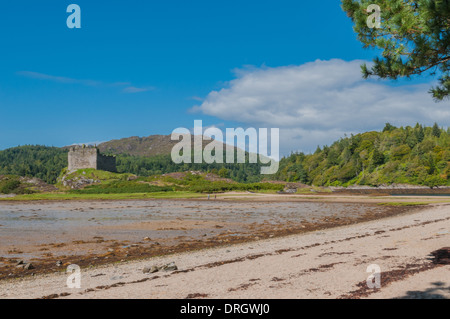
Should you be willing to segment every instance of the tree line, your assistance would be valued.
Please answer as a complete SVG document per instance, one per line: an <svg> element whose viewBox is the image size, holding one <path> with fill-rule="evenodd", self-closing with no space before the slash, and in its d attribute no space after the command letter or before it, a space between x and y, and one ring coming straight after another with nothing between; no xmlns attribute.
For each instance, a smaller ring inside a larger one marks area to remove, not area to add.
<svg viewBox="0 0 450 319"><path fill-rule="evenodd" d="M291 182L298 182L319 186L377 185L399 183L431 186L450 185L450 129L443 129L436 124L431 127L425 127L419 124L399 128L387 123L382 132L367 132L339 139L330 146L318 147L314 153L308 154L297 152L281 159L279 171L273 175L260 175L261 163L248 164L248 153L246 164L205 164L174 164L169 154L147 157L122 154L117 155L117 172L122 173L130 173L145 177L175 172L196 171L209 172L242 183L255 183L266 180L277 180ZM67 167L67 150L63 148L27 145L0 151L0 175L14 175L40 178L51 185L55 183L63 168Z"/></svg>
<svg viewBox="0 0 450 319"><path fill-rule="evenodd" d="M431 186L450 185L449 177L450 173L450 129L442 129L436 124L430 128L418 124L413 127L408 126L399 128L387 123L382 132L368 132L341 139L330 146L318 147L314 154L294 153L281 160L279 172L272 178L286 181L299 182L321 186L346 186L355 184L377 186L384 184L400 183Z"/></svg>
<svg viewBox="0 0 450 319"><path fill-rule="evenodd" d="M117 171L120 173L131 173L140 176L150 176L175 172L194 171L201 171L215 173L222 177L232 179L239 182L257 182L261 180L260 173L261 163L248 163L248 153L246 163L240 164L208 164L204 163L198 164L174 164L170 155L160 155L151 157L135 156L124 154L118 154L116 157ZM36 145L24 145L0 151L0 175L12 175L32 177L37 177L50 184L54 184L63 169L68 166L67 156L68 151L63 148L52 147Z"/></svg>

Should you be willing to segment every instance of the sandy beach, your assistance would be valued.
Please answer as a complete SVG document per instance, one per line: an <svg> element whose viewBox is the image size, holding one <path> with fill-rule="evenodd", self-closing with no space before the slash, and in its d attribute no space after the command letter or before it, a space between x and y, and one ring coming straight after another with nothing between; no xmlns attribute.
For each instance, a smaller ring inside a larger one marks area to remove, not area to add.
<svg viewBox="0 0 450 319"><path fill-rule="evenodd" d="M261 200L259 196L242 199L218 199L213 201L197 200L150 200L86 201L0 203L0 280L61 271L67 265L76 264L83 268L221 246L272 238L330 228L407 213L421 207L388 206L367 202L346 201L340 197L337 201L310 200L275 198L269 195L262 198L271 200ZM22 264L32 263L32 269L23 269Z"/></svg>
<svg viewBox="0 0 450 319"><path fill-rule="evenodd" d="M440 264L429 254L449 245L450 215L450 204L441 203L430 205L423 209L407 208L406 212L388 217L335 227L312 230L308 232L271 238L262 238L252 241L172 254L167 256L147 258L81 268L81 288L68 288L66 282L68 275L61 271L0 281L0 298L199 298L450 298L450 265ZM381 289L368 289L366 282L369 275L366 268L371 265L378 265L381 271ZM142 269L175 263L177 270L144 273Z"/></svg>

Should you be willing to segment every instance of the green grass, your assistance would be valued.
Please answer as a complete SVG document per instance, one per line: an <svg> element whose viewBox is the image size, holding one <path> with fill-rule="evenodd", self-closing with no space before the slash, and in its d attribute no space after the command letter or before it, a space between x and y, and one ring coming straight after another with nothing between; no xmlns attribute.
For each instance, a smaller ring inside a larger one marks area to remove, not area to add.
<svg viewBox="0 0 450 319"><path fill-rule="evenodd" d="M129 177L135 175L128 173L117 173L89 168L85 169L80 169L76 171L66 175L66 179L72 179L77 176L89 178L93 178L101 180L125 180ZM63 174L65 173L63 170Z"/></svg>
<svg viewBox="0 0 450 319"><path fill-rule="evenodd" d="M378 203L378 205L385 206L416 206L427 205L431 203L423 202L385 202L383 203Z"/></svg>
<svg viewBox="0 0 450 319"><path fill-rule="evenodd" d="M95 170L93 169L81 169L73 173L67 174L67 170L63 170L57 185L60 190L66 190L71 193L86 194L131 193L140 193L182 191L208 194L232 191L242 191L265 192L272 193L283 189L284 185L269 183L241 183L218 180L212 181L205 178L206 173L200 175L187 173L183 178L178 179L168 176L155 175L150 177L137 177L131 174L121 174ZM63 177L65 181L74 181L82 179L92 179L99 182L78 190L74 190L70 189L70 184L66 186L62 186L63 182ZM135 177L130 180L131 176Z"/></svg>
<svg viewBox="0 0 450 319"><path fill-rule="evenodd" d="M70 190L69 193L76 194L115 194L121 193L125 194L138 193L151 193L168 192L172 192L174 188L169 187L150 185L146 183L139 182L133 181L111 181L113 182L98 185L94 185L88 186L82 189L74 190Z"/></svg>
<svg viewBox="0 0 450 319"><path fill-rule="evenodd" d="M190 192L156 192L154 193L125 193L103 194L83 194L61 193L45 193L35 194L19 195L14 197L8 198L0 198L0 200L7 201L22 201L45 200L112 200L135 199L161 199L168 198L166 199L200 198L206 196L201 194Z"/></svg>
<svg viewBox="0 0 450 319"><path fill-rule="evenodd" d="M284 185L263 182L255 183L240 183L221 180L212 181L205 178L206 173L200 175L187 173L183 178L178 179L168 176L155 175L148 178L139 178L140 181L157 182L174 187L175 192L181 190L207 194L228 192L233 191L245 191L274 193L283 189Z"/></svg>
<svg viewBox="0 0 450 319"><path fill-rule="evenodd" d="M16 196L12 198L5 198L0 200L28 201L37 200L104 200L127 199L160 198L167 198L171 199L180 198L206 198L208 194L223 193L233 191L251 191L257 193L275 193L280 190L285 186L268 183L231 183L223 180L215 181L206 180L204 175L187 174L183 179L176 179L166 176L141 177L128 180L133 174L121 174L102 171L91 169L82 169L67 175L67 170L63 171L59 180L60 192L48 193L25 194ZM62 188L62 176L65 181L72 180L76 180L82 178L93 179L99 183L87 186L81 189L70 189L70 184ZM156 183L160 185L154 185Z"/></svg>
<svg viewBox="0 0 450 319"><path fill-rule="evenodd" d="M28 183L22 182L20 181L20 177L15 175L5 175L0 177L0 194L31 194L36 192L32 189L33 185Z"/></svg>
<svg viewBox="0 0 450 319"><path fill-rule="evenodd" d="M105 184L120 181L127 181L130 176L136 176L132 174L128 173L116 173L105 171L93 169L80 169L67 175L67 167L61 173L56 184L57 187L61 189L68 188L63 186L62 179L64 178L65 181L72 180L76 180L81 178L99 180L103 184Z"/></svg>

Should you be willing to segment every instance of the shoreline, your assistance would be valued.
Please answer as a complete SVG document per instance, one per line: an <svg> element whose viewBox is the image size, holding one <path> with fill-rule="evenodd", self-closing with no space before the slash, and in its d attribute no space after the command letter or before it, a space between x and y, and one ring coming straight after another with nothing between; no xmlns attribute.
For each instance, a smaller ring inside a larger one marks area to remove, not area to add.
<svg viewBox="0 0 450 319"><path fill-rule="evenodd" d="M0 282L1 291L0 298L184 298L188 297L213 298L329 298L396 297L409 296L407 291L427 291L431 278L439 278L445 287L450 286L449 278L442 278L442 273L448 273L448 265L430 266L429 253L448 244L450 221L448 205L442 204L399 215L360 223L304 233L188 252L90 268L82 268L83 280L82 289L68 289L65 285L66 274L49 274ZM386 274L413 264L427 269L403 276L388 283L380 290L358 295L358 284L367 279L366 266L374 263L378 263ZM178 271L143 274L142 269L147 266L173 262L178 266ZM410 280L416 276L424 278L420 281ZM441 295L447 296L444 288Z"/></svg>
<svg viewBox="0 0 450 319"><path fill-rule="evenodd" d="M257 202L286 202L317 201L346 202L350 200L354 202L366 203L370 202L374 203L395 202L409 202L442 203L450 203L450 195L430 195L426 194L422 195L409 195L407 194L393 195L337 193L288 194L262 193L238 192L225 192L227 193L209 194L210 195L217 195L216 199L212 198L208 199L208 194L202 194L192 193L193 197L188 196L184 197L140 197L96 198L89 198L89 196L83 195L86 198L66 198L56 199L52 198L28 199L22 199L0 198L0 205L5 204L50 203L67 203L72 202L76 203L85 202L89 203L94 202L146 201L155 201L159 200L170 201L230 201L239 202L251 200Z"/></svg>
<svg viewBox="0 0 450 319"><path fill-rule="evenodd" d="M188 251L193 251L272 238L276 238L327 229L410 213L428 208L425 206L382 206L372 203L342 202L312 202L313 205L332 205L325 209L330 211L335 207L341 209L348 206L352 211L357 209L362 211L344 214L334 213L311 219L281 220L274 223L268 222L264 219L258 222L246 223L243 217L233 222L234 218L230 215L231 221L210 220L207 214L204 220L193 223L190 217L175 213L176 219L172 217L165 221L146 221L141 219L116 226L98 226L93 220L93 226L83 228L79 231L92 229L89 236L80 237L65 235L59 239L53 236L51 241L38 243L36 238L33 245L10 245L9 250L14 257L0 257L0 280L61 271L62 267L72 264L88 267L173 254ZM152 204L164 203L169 211L182 207L190 211L199 210L207 213L211 208L203 205L212 205L216 211L223 205L230 210L237 209L243 206L242 213L256 211L255 216L263 215L260 209L277 209L278 205L291 206L295 210L300 201L245 201L224 200L210 201L193 201L189 199L184 202L195 204L191 208L183 204L183 201L163 201L151 200ZM57 202L56 204L70 205L71 214L87 214L98 209L117 211L132 209L137 207L142 210L148 201L135 200L122 202L126 205L120 205L121 201L107 202L96 202L98 206L91 206L93 202ZM145 236L131 238L113 235L130 229L137 231L141 229L140 233L153 230L172 230L177 233L166 239L158 239L151 235L148 241L141 239ZM33 205L33 210L27 218L33 220L50 207L54 210L61 209L44 203L37 205L30 203L21 204L15 203L14 207L24 208ZM32 263L35 269L27 271L15 266L21 259L25 263ZM194 237L180 237L180 231L197 233ZM111 236L104 236L98 231L112 231ZM14 239L10 237L2 238L5 243ZM203 228L200 234L194 229L199 227ZM216 213L217 218L221 219L223 213ZM211 234L206 237L199 236L204 233ZM62 265L56 267L56 261ZM20 208L17 213L22 214ZM31 254L32 258L26 258Z"/></svg>

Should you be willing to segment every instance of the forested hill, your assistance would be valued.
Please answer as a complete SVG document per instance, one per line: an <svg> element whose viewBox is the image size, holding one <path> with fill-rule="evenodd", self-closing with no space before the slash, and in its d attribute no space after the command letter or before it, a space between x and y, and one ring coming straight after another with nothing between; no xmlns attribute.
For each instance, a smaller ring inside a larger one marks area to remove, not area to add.
<svg viewBox="0 0 450 319"><path fill-rule="evenodd" d="M62 169L67 166L67 150L56 147L39 146L25 145L0 151L0 175L14 175L32 177L36 177L41 179L48 183L54 183L59 175Z"/></svg>
<svg viewBox="0 0 450 319"><path fill-rule="evenodd" d="M315 185L346 186L352 184L368 185L377 186L383 184L401 183L432 186L450 185L448 177L450 173L450 129L443 130L436 124L432 127L424 127L418 124L414 127L405 127L397 128L387 123L382 132L368 132L341 139L330 146L318 148L314 154L295 153L281 160L280 169L273 178L290 181L299 181Z"/></svg>
<svg viewBox="0 0 450 319"><path fill-rule="evenodd" d="M279 172L272 176L260 175L260 164L187 164L177 165L172 162L170 155L142 156L135 156L128 154L117 154L117 168L120 173L131 173L142 176L194 170L217 173L223 177L228 177L239 182L257 182L263 179L273 179L287 181L295 181L322 186L344 186L355 184L376 186L383 184L400 183L433 186L450 185L448 177L450 173L450 130L441 129L436 125L432 127L424 127L418 124L414 127L406 127L396 128L388 123L382 132L369 132L341 139L330 146L318 148L314 154L295 153L281 160ZM55 183L62 169L67 167L67 148L39 146L20 146L0 151L0 175L13 175L37 177L49 183ZM106 152L113 153L113 147Z"/></svg>
<svg viewBox="0 0 450 319"><path fill-rule="evenodd" d="M119 173L130 173L142 176L148 176L167 173L188 171L192 170L216 173L225 178L230 178L239 182L258 182L263 178L260 174L261 163L247 164L174 164L170 155L142 156L135 156L124 154L117 154L117 169ZM0 175L14 175L40 178L46 182L51 184L55 183L63 168L68 166L67 156L68 148L62 148L42 146L35 146L27 145L12 148L0 151ZM115 154L109 150L108 154Z"/></svg>

